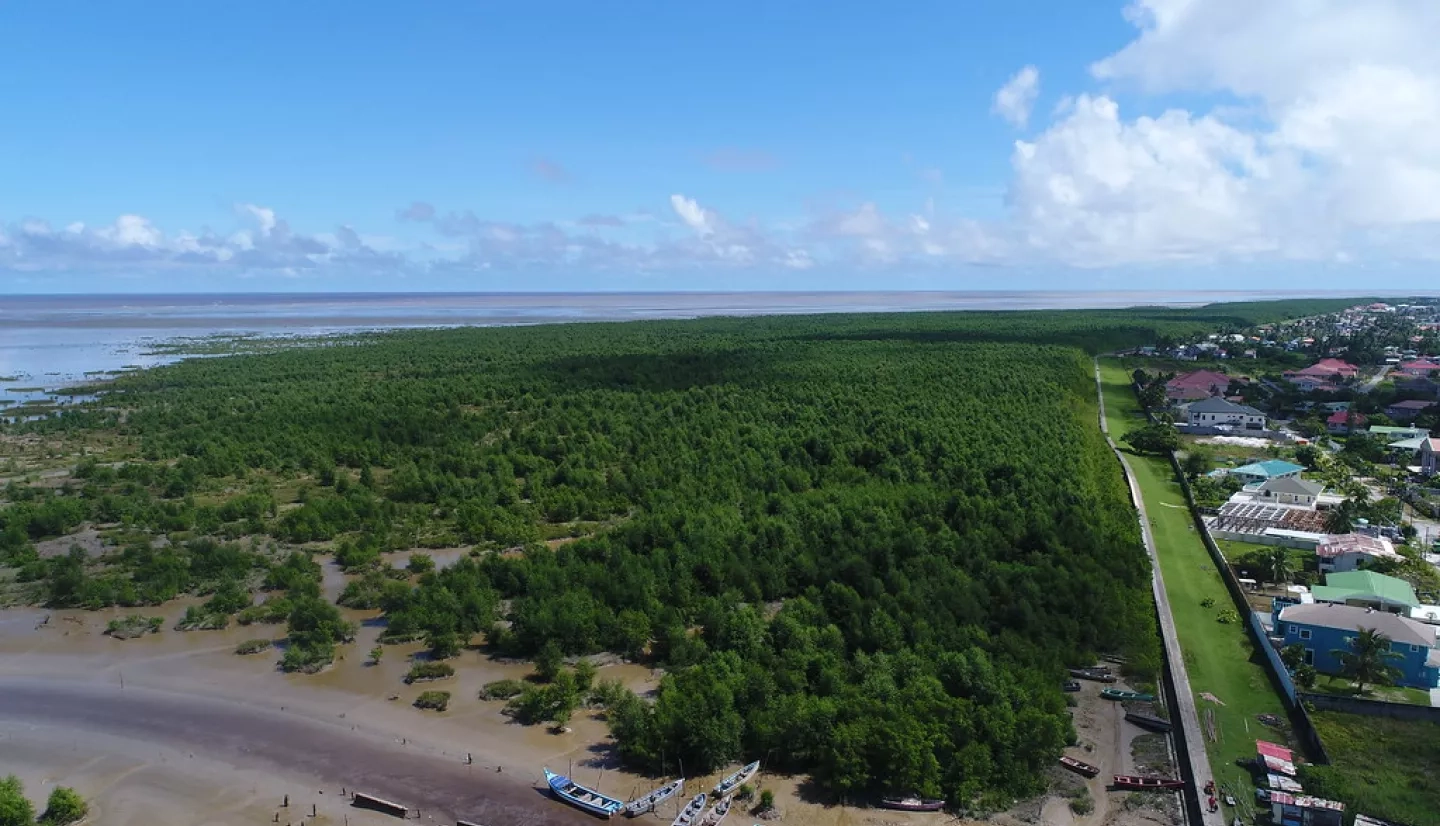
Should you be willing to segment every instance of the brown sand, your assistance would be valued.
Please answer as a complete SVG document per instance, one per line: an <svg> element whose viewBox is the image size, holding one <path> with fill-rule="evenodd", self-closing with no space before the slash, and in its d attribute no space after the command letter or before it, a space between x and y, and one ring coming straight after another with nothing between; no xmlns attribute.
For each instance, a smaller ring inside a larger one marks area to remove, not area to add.
<svg viewBox="0 0 1440 826"><path fill-rule="evenodd" d="M380 665L364 662L380 631L373 612L346 612L362 625L357 642L343 647L343 658L320 675L284 675L275 670L276 652L237 657L232 649L246 638L283 636L283 627L259 626L187 633L170 630L192 599L154 609L91 612L0 610L0 768L33 779L31 793L39 798L55 782L75 785L107 814L95 823L128 823L132 814L150 826L272 823L277 802L289 793L294 804L316 804L336 822L367 823L335 798L341 787L386 795L440 817L458 816L491 825L585 822L589 819L549 799L543 793L541 766L570 773L575 779L627 800L657 783L619 770L599 715L577 714L566 734L516 725L500 713L503 703L475 699L484 682L528 675L529 665L494 662L471 650L456 660L458 676L432 684L406 686L401 680L418 645L387 646ZM995 819L1083 826L1124 826L1152 821L1145 813L1108 805L1124 796L1103 790L1108 774L1129 770L1129 743L1138 731L1123 721L1123 711L1087 684L1075 710L1077 731L1091 750L1072 753L1102 767L1102 778L1091 783L1096 812L1076 819L1062 797L1033 802L1019 816ZM766 776L758 784L775 792L783 823L798 826L897 826L957 822L946 816L805 803L797 792L801 779ZM165 631L125 642L102 636L108 619L135 613L165 616ZM599 672L644 692L655 685L655 675L639 665L609 665ZM409 705L422 690L451 690L451 708L444 713L422 712ZM681 801L673 801L641 823L668 823ZM711 788L717 776L690 779L687 794ZM327 566L326 591L343 587L343 579ZM735 811L730 822L755 822L748 814Z"/></svg>

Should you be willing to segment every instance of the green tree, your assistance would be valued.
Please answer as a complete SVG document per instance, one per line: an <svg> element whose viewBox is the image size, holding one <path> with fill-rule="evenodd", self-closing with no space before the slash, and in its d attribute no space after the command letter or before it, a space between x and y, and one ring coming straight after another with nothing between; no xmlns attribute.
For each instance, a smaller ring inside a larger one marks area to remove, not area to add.
<svg viewBox="0 0 1440 826"><path fill-rule="evenodd" d="M1270 582L1278 584L1288 583L1294 571L1293 561L1287 548L1276 546L1264 552L1261 560L1263 568Z"/></svg>
<svg viewBox="0 0 1440 826"><path fill-rule="evenodd" d="M1301 663L1294 670L1294 681L1300 688L1307 689L1313 688L1318 678L1318 673L1313 665Z"/></svg>
<svg viewBox="0 0 1440 826"><path fill-rule="evenodd" d="M1132 430L1123 437L1123 441L1130 445L1137 453L1162 454L1176 450L1179 446L1179 434L1173 425L1162 423L1152 423L1136 430Z"/></svg>
<svg viewBox="0 0 1440 826"><path fill-rule="evenodd" d="M536 677L542 681L547 682L553 682L562 671L564 660L563 653L557 643L552 640L545 643L536 656L535 661Z"/></svg>
<svg viewBox="0 0 1440 826"><path fill-rule="evenodd" d="M83 819L88 813L88 805L74 789L61 786L55 788L49 796L46 810L40 819L42 826L65 826Z"/></svg>
<svg viewBox="0 0 1440 826"><path fill-rule="evenodd" d="M1322 451L1312 444L1307 444L1296 447L1296 460L1308 469L1313 471L1320 469Z"/></svg>
<svg viewBox="0 0 1440 826"><path fill-rule="evenodd" d="M33 806L25 796L21 782L15 775L10 775L0 780L0 826L32 826L35 817Z"/></svg>
<svg viewBox="0 0 1440 826"><path fill-rule="evenodd" d="M1182 464L1183 472L1191 479L1195 479L1209 472L1214 469L1214 460L1211 453L1196 446L1191 446Z"/></svg>
<svg viewBox="0 0 1440 826"><path fill-rule="evenodd" d="M1280 654L1282 662L1289 671L1295 671L1299 666L1303 664L1304 648L1300 643L1293 643L1280 649Z"/></svg>
<svg viewBox="0 0 1440 826"><path fill-rule="evenodd" d="M1347 534L1353 532L1354 522L1357 517L1356 507L1351 500L1345 500L1335 507L1329 510L1325 517L1324 528L1329 534Z"/></svg>
<svg viewBox="0 0 1440 826"><path fill-rule="evenodd" d="M1401 671L1390 663L1403 657L1391 649L1392 642L1390 638L1374 629L1358 628L1356 636L1350 639L1349 648L1332 650L1333 654L1340 660L1342 674L1355 682L1355 694L1362 694L1367 685L1389 686L1400 676Z"/></svg>
<svg viewBox="0 0 1440 826"><path fill-rule="evenodd" d="M436 569L435 563L433 559L430 555L422 553L415 553L410 558L407 565L407 569L410 573L417 574L421 574L428 573Z"/></svg>

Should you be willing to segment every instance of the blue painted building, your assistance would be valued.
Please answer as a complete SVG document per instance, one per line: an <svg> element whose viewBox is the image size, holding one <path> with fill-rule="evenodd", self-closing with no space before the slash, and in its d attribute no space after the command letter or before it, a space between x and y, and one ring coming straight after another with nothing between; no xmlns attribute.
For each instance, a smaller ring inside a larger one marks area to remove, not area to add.
<svg viewBox="0 0 1440 826"><path fill-rule="evenodd" d="M1394 614L1355 606L1319 603L1286 605L1277 601L1273 615L1275 634L1282 639L1282 647L1297 643L1304 649L1304 662L1313 665L1321 674L1341 674L1341 660L1332 652L1347 649L1359 629L1373 629L1391 639L1391 650L1398 656L1389 663L1402 673L1395 685L1424 689L1440 687L1440 650L1437 646L1437 628Z"/></svg>

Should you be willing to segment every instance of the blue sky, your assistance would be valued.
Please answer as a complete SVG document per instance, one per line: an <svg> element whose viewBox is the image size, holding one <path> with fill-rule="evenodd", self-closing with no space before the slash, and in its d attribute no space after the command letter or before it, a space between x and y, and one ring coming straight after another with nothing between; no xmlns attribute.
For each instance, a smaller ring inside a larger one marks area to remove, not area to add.
<svg viewBox="0 0 1440 826"><path fill-rule="evenodd" d="M1051 288L1214 285L1343 288L1385 280L1397 287L1425 287L1440 246L1440 215L1421 190L1440 177L1440 153L1417 134L1440 117L1440 70L1425 43L1440 40L1435 12L1381 0L1359 12L1337 2L1211 0L1198 12L1190 0L1122 2L630 2L249 3L242 6L151 0L140 5L89 1L0 6L0 292L332 290ZM1360 42L1336 44L1337 24Z"/></svg>

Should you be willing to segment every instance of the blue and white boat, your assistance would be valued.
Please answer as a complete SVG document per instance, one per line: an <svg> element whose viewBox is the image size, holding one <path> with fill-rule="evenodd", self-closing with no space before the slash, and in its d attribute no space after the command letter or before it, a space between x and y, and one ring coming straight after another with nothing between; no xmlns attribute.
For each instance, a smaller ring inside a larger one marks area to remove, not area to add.
<svg viewBox="0 0 1440 826"><path fill-rule="evenodd" d="M722 779L713 792L713 797L718 798L726 797L734 793L745 783L755 776L758 771L760 765L759 761L754 761L732 774Z"/></svg>
<svg viewBox="0 0 1440 826"><path fill-rule="evenodd" d="M610 797L592 789L579 785L566 776L555 774L545 767L544 771L548 785L557 798L585 812L608 819L625 807L624 801Z"/></svg>
<svg viewBox="0 0 1440 826"><path fill-rule="evenodd" d="M705 811L708 798L706 794L702 793L693 797L687 806L680 812L672 823L672 826L694 826Z"/></svg>
<svg viewBox="0 0 1440 826"><path fill-rule="evenodd" d="M659 804L682 792L684 785L684 778L680 778L664 785L644 796L626 803L624 812L627 817L635 817L655 810Z"/></svg>

